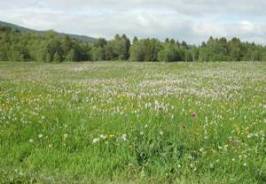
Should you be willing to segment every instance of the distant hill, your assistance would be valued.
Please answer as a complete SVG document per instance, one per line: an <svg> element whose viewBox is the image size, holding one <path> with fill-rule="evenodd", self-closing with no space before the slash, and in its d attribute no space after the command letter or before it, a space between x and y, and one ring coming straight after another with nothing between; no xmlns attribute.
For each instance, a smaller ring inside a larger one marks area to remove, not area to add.
<svg viewBox="0 0 266 184"><path fill-rule="evenodd" d="M1 21L0 22L0 27L6 27L11 29L15 31L24 32L32 32L42 34L48 32L46 31L39 31L27 28L17 25L14 24ZM69 37L80 41L89 42L95 42L96 40L97 39L92 37L81 35L71 34L65 33L61 33L55 32L57 33L61 36L69 36Z"/></svg>

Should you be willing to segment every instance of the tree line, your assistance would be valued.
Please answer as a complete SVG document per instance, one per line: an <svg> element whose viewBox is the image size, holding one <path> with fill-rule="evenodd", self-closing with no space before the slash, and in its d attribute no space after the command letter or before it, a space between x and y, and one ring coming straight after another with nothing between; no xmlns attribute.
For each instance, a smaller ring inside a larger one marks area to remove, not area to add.
<svg viewBox="0 0 266 184"><path fill-rule="evenodd" d="M254 43L244 42L237 38L233 38L229 40L225 38L216 38L210 37L208 41L204 42L199 46L189 44L184 41L180 42L173 39L166 39L164 42L157 39L138 39L136 36L132 41L125 35L117 35L111 40L107 40L102 38L98 39L94 42L86 42L74 39L67 36L59 36L56 32L50 31L40 34L41 33L21 32L4 27L0 27L0 61L33 61L52 62L75 61L100 61L104 60L111 61L119 60L132 61L149 61L153 62L162 61L168 62L179 61L255 61L266 61L266 46L260 45Z"/></svg>

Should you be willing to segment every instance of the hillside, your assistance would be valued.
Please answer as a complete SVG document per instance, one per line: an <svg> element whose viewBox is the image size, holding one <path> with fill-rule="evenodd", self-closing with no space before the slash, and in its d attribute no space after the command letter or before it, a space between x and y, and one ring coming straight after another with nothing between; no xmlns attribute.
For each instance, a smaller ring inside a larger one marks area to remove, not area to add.
<svg viewBox="0 0 266 184"><path fill-rule="evenodd" d="M15 31L16 30L22 32L33 32L42 34L48 31L49 30L45 31L40 31L32 29L27 28L14 24L1 21L0 22L0 27L6 27L10 28ZM74 39L76 39L80 41L89 42L95 42L96 40L96 38L91 37L82 35L70 34L66 33L62 33L56 32L61 36L68 36Z"/></svg>

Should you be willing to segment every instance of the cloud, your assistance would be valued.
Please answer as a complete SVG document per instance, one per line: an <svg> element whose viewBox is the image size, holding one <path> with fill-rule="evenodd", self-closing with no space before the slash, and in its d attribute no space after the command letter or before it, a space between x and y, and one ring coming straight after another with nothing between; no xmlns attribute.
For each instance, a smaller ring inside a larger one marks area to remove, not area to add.
<svg viewBox="0 0 266 184"><path fill-rule="evenodd" d="M266 44L265 38L266 34L266 13L265 9L266 5L266 1L262 0L177 0L126 0L122 1L118 0L29 0L22 1L18 0L0 1L0 15L1 19L22 25L28 27L42 30L49 29L54 29L58 31L65 32L83 34L91 36L112 38L116 33L125 33L131 37L135 36L144 37L156 37L163 40L167 37L172 37L176 39L188 41L192 43L199 43L211 36L224 36L229 38L236 36L244 40Z"/></svg>

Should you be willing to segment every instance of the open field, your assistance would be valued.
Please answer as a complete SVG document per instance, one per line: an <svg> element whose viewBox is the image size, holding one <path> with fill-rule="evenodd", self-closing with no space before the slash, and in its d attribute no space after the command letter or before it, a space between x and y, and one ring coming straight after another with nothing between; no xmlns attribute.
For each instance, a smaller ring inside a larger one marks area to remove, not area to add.
<svg viewBox="0 0 266 184"><path fill-rule="evenodd" d="M0 62L0 183L186 183L222 184L237 183L246 184L250 183L261 184L266 183L266 63L248 63L242 62L220 63L138 63L116 62L80 63L47 64L41 63L22 63Z"/></svg>

